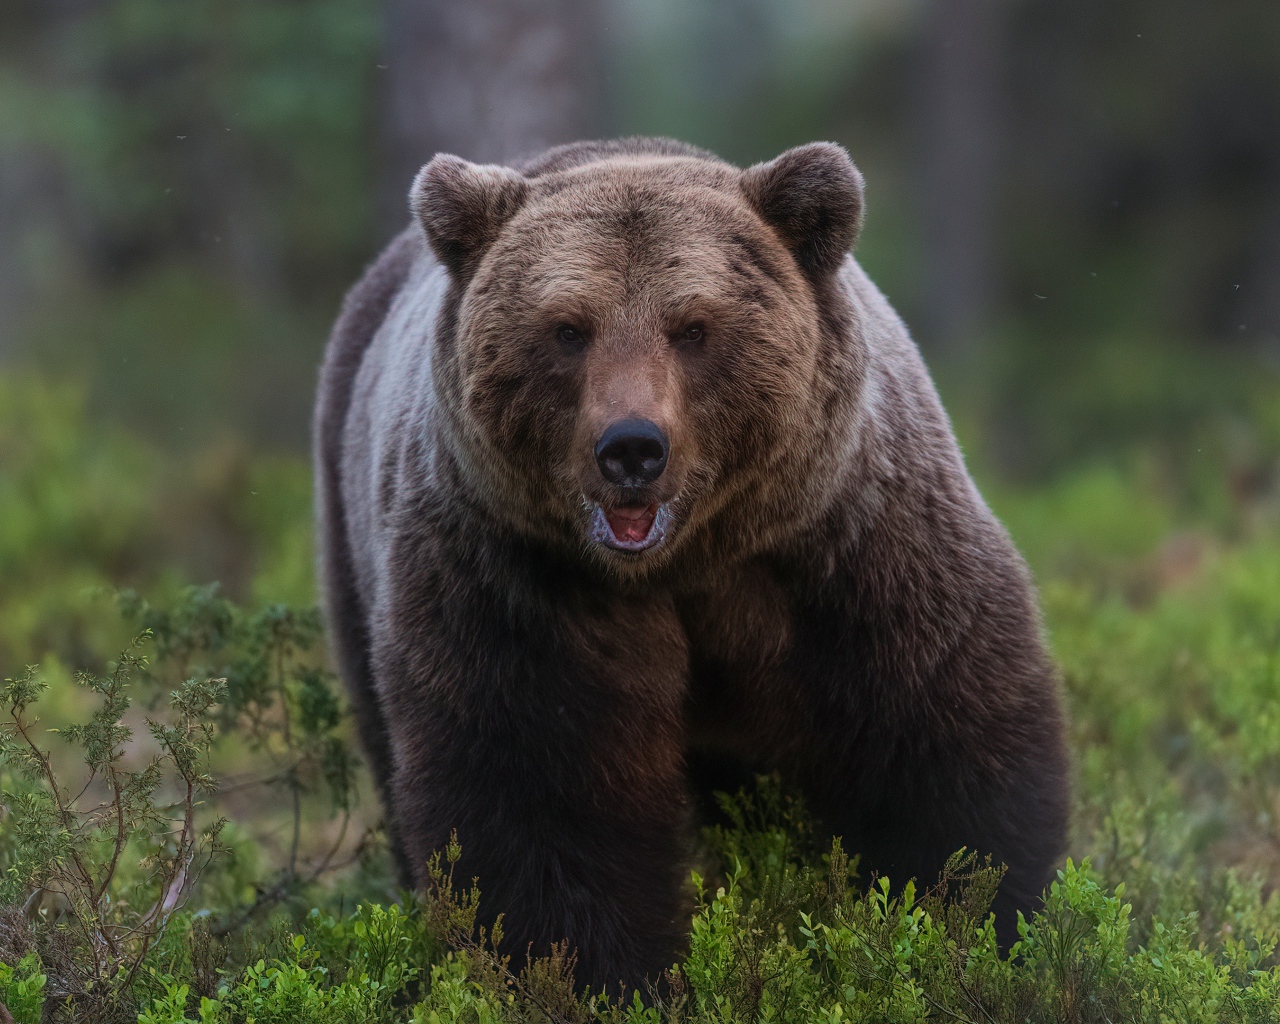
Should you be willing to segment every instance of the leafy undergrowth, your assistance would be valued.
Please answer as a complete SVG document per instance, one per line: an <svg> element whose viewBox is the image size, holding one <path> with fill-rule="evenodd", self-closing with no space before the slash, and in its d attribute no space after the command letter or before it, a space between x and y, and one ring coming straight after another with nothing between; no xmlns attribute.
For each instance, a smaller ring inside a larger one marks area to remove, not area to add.
<svg viewBox="0 0 1280 1024"><path fill-rule="evenodd" d="M998 951L987 910L999 871L959 853L941 879L898 886L860 876L838 843L822 848L799 804L772 779L724 801L727 824L706 830L688 953L649 991L616 998L574 992L571 950L513 973L474 921L484 882L451 878L457 848L441 852L431 893L344 906L324 880L324 853L304 867L295 847L283 866L235 884L245 851L226 841L213 765L220 745L264 756L268 779L300 811L284 821L295 836L307 817L341 819L350 796L350 756L330 678L312 663L313 616L279 607L246 613L207 588L190 589L166 611L124 594L115 604L143 633L106 673L80 679L94 698L87 721L62 726L59 761L37 721L42 680L34 669L5 683L4 910L0 923L0 996L15 1021L267 1022L714 1021L1266 1021L1280 1019L1280 897L1273 895L1280 768L1280 546L1263 539L1202 554L1197 571L1142 605L1061 579L1046 588L1046 606L1072 707L1079 771L1075 850L1008 954ZM79 775L56 776L69 748L83 761ZM301 801L327 791L327 812Z"/></svg>
<svg viewBox="0 0 1280 1024"><path fill-rule="evenodd" d="M1080 468L1032 490L986 489L1038 574L1048 629L1071 713L1077 796L1070 857L1012 951L997 951L986 911L999 871L959 853L942 879L886 880L859 876L855 857L815 836L801 805L773 779L724 801L726 824L706 831L690 888L690 947L651 990L616 998L575 992L571 950L514 973L475 924L485 881L451 877L458 850L442 850L429 893L396 893L344 709L323 659L315 611L272 601L309 599L305 467L248 460L202 484L175 472L133 439L91 431L73 392L1 383L0 521L0 675L7 675L0 712L0 999L15 1022L394 1022L480 1024L514 1021L754 1022L1280 1022L1280 637L1280 522L1262 469L1178 489L1142 459ZM212 564L231 564L234 604L215 588L180 585ZM124 582L149 596L107 595L103 587ZM168 493L198 532L181 533Z"/></svg>
<svg viewBox="0 0 1280 1024"><path fill-rule="evenodd" d="M117 909L70 907L55 916L10 910L0 933L0 954L16 966L0 971L0 994L16 1021L39 1021L42 1001L49 1018L171 1024L411 1021L415 1024L485 1024L502 1021L613 1022L844 1021L1271 1021L1280 1009L1280 968L1273 963L1280 932L1280 904L1228 871L1221 876L1212 928L1195 912L1156 906L1138 925L1124 882L1109 890L1099 871L1068 861L1007 957L999 952L987 910L1001 872L962 854L954 857L939 881L921 892L911 882L896 894L887 878L861 885L838 840L817 857L802 807L769 778L755 792L723 800L731 826L706 830L706 847L719 883L692 876L697 898L688 954L648 991L618 998L574 992L572 954L563 950L514 974L475 919L481 893L452 877L460 851L454 844L433 859L430 891L388 906L365 903L346 915L316 909L293 923L282 917L232 935L219 930L212 915L185 907L148 927L149 912L121 928ZM84 985L85 966L109 947L124 954ZM73 828L68 850L80 846Z"/></svg>

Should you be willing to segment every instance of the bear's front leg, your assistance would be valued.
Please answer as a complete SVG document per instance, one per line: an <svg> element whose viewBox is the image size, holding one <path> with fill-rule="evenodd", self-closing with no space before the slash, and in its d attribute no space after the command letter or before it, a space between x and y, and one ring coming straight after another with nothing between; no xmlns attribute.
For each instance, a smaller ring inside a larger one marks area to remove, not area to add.
<svg viewBox="0 0 1280 1024"><path fill-rule="evenodd" d="M1009 560L984 566L994 583L984 590L979 579L953 589L961 597L931 622L903 603L862 599L809 608L800 619L794 664L800 689L810 695L810 728L828 740L809 749L802 773L821 815L861 858L864 872L887 874L898 886L914 877L921 888L934 884L948 857L962 847L1007 868L993 907L999 941L1006 948L1017 939L1017 912L1032 913L1065 848L1069 793L1063 718L1053 672L1043 648L1029 586L1019 564Z"/></svg>
<svg viewBox="0 0 1280 1024"><path fill-rule="evenodd" d="M393 813L416 884L424 884L427 858L456 832L463 852L456 877L479 880L481 917L488 923L503 914L504 948L518 971L527 951L545 956L553 943L566 940L578 955L577 982L594 988L641 987L674 962L687 933L688 795L684 778L682 704L687 684L687 644L664 597L621 598L566 567L540 562L517 550L472 552L420 537L403 540L392 556L394 581L373 630L373 659L393 752Z"/></svg>

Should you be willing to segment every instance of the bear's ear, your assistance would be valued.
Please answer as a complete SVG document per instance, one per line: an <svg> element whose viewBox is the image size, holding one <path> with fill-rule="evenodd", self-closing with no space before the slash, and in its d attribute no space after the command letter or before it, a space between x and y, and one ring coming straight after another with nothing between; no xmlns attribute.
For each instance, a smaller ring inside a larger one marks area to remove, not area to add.
<svg viewBox="0 0 1280 1024"><path fill-rule="evenodd" d="M863 178L842 146L831 143L812 143L786 151L772 161L752 166L742 173L742 187L746 197L763 219L777 230L805 272L815 281L834 272L852 246L860 227L863 208Z"/></svg>
<svg viewBox="0 0 1280 1024"><path fill-rule="evenodd" d="M477 165L450 154L437 154L418 174L410 191L410 206L438 258L459 281L466 281L475 270L484 254L496 239L503 226L521 208L528 190L528 181L516 171L500 165Z"/></svg>

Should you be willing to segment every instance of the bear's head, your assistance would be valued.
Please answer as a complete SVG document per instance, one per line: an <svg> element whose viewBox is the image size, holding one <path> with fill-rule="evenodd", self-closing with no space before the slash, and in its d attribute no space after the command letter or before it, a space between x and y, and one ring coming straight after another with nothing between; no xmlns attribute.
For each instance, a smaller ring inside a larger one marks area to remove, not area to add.
<svg viewBox="0 0 1280 1024"><path fill-rule="evenodd" d="M454 457L484 505L515 530L579 550L624 575L646 574L684 551L722 559L756 549L820 503L821 480L861 372L856 357L841 340L842 292L834 283L858 230L862 208L862 179L842 147L819 142L743 171L698 151L663 142L567 148L526 172L439 155L422 170L411 192L411 207L453 282L438 333L434 377Z"/></svg>

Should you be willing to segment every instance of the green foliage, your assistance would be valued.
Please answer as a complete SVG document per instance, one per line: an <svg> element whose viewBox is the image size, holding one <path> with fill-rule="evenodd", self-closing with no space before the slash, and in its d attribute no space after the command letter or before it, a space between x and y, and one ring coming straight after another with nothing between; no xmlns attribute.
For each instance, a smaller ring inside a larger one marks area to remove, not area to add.
<svg viewBox="0 0 1280 1024"><path fill-rule="evenodd" d="M1224 484L1237 475L1263 470L1279 445L1275 365L1252 354L1199 347L1171 338L1129 333L1119 337L1107 334L1048 340L1022 332L994 339L983 357L965 369L980 400L957 389L953 406L980 414L986 455L995 457L1006 472L1044 484L1068 471L1102 463L1122 467L1129 475L1156 477L1174 504L1198 505L1197 512L1223 513Z"/></svg>
<svg viewBox="0 0 1280 1024"><path fill-rule="evenodd" d="M158 608L129 591L118 596L124 614L155 637L158 664L167 668L167 675L213 677L224 680L224 691L216 716L225 741L221 757L254 764L256 770L240 782L284 797L288 834L274 878L255 880L255 899L239 911L238 923L293 898L337 865L359 857L373 836L362 836L354 853L346 849L355 797L355 761L345 729L345 714L332 677L320 660L321 626L318 611L270 604L252 613L242 610L223 597L216 586L186 588L169 608ZM325 846L308 858L302 844L308 820L323 816L339 818L338 830Z"/></svg>
<svg viewBox="0 0 1280 1024"><path fill-rule="evenodd" d="M318 658L318 613L273 605L248 613L221 597L216 587L186 588L161 608L126 590L114 604L139 633L106 674L75 675L88 700L77 702L83 716L46 729L35 714L53 691L34 665L0 685L0 705L9 720L0 730L0 811L6 824L0 835L0 903L14 908L0 926L0 962L29 964L34 953L52 981L45 994L78 1020L113 1020L133 1005L149 1005L153 1020L180 1019L183 1000L215 997L218 958L225 960L236 937L273 908L299 898L320 878L365 856L372 832L349 842L356 765L346 737L344 711ZM246 841L224 843L214 765L235 762L239 788L280 794L290 839L269 870L246 877L235 863ZM367 908L348 928L370 944L350 954L350 981L334 998L351 1020L375 1019L388 994L412 975L396 957L398 912ZM311 824L327 835L308 845L304 831ZM42 738L53 733L63 742L47 750ZM196 925L185 910L202 907ZM323 827L337 813L337 830Z"/></svg>
<svg viewBox="0 0 1280 1024"><path fill-rule="evenodd" d="M44 1001L44 990L48 977L39 971L39 960L34 954L27 954L13 966L0 961L0 1001L8 1010L15 1024L39 1024Z"/></svg>
<svg viewBox="0 0 1280 1024"><path fill-rule="evenodd" d="M1043 910L1020 925L1020 941L1006 954L998 949L988 908L1001 872L962 853L954 857L938 883L923 890L878 879L867 888L849 883L849 867L838 841L815 863L791 859L779 867L792 880L787 894L758 863L717 864L729 876L713 890L695 875L697 898L688 953L652 991L615 998L573 991L573 959L561 950L514 975L475 923L478 891L453 887L456 846L432 862L433 885L405 909L364 905L343 919L313 913L270 961L262 957L239 970L214 1001L202 1001L203 1021L409 1021L415 1024L495 1024L510 1021L606 1021L619 1024L815 1021L893 1024L939 1020L1049 1024L1274 1021L1280 1013L1280 968L1274 961L1277 914L1253 893L1237 890L1235 898L1255 920L1223 945L1200 941L1193 915L1155 919L1145 943L1133 942L1131 904L1122 885L1109 890L1089 864L1068 861L1048 890ZM746 848L778 850L794 840L777 820L737 837ZM739 794L735 801L746 816L765 821L777 781L763 779L760 794ZM172 979L150 1009L152 1021L183 1020L172 1008L185 987Z"/></svg>
<svg viewBox="0 0 1280 1024"><path fill-rule="evenodd" d="M722 823L705 831L690 891L690 947L650 991L613 997L575 991L573 951L564 948L516 973L476 921L484 881L455 882L456 843L433 860L428 891L394 900L336 682L326 669L316 611L277 602L282 594L310 595L306 469L283 460L260 464L223 451L195 475L173 475L153 450L120 433L91 430L75 391L14 384L0 415L0 612L0 655L8 658L0 868L0 998L14 1018L236 1024L271 1021L572 1022L751 1024L767 1021L1167 1022L1280 1021L1280 527L1263 477L1238 476L1269 450L1265 401L1250 414L1256 446L1216 477L1196 458L1180 464L1156 448L1090 464L1031 489L986 488L1040 578L1046 621L1071 712L1077 799L1071 853L1037 913L1023 923L1015 951L997 950L988 910L1000 870L959 853L938 881L859 878L856 861L816 833L802 802L773 778L721 801ZM234 553L243 605L218 588L182 585L203 561L175 559L156 508L175 486L195 532ZM136 634L143 638L104 670L74 672ZM204 505L238 525L228 534L207 533ZM122 575L138 585L105 601L103 585ZM261 490L266 501L249 505L220 495Z"/></svg>
<svg viewBox="0 0 1280 1024"><path fill-rule="evenodd" d="M79 595L87 586L105 583L109 575L146 560L147 505L155 498L153 469L139 449L119 434L92 431L86 423L82 393L72 386L54 386L41 380L0 375L0 666L7 673L49 649L67 653L100 640L82 610Z"/></svg>
<svg viewBox="0 0 1280 1024"><path fill-rule="evenodd" d="M95 409L146 427L173 444L248 427L258 436L302 441L310 383L301 384L298 367L310 364L333 303L375 247L372 110L377 73L377 9L365 0L193 0L178 7L161 0L121 0L70 10L19 0L7 7L29 7L0 38L0 153L15 170L11 200L24 202L23 175L37 173L55 182L59 199L9 223L17 293L30 299L19 310L30 314L4 332L46 366L76 366L90 383Z"/></svg>
<svg viewBox="0 0 1280 1024"><path fill-rule="evenodd" d="M224 1019L221 1013L221 1002L204 997L200 997L197 1017L188 1016L189 986L164 979L164 994L155 998L148 1009L143 1010L137 1017L137 1024L217 1024Z"/></svg>
<svg viewBox="0 0 1280 1024"><path fill-rule="evenodd" d="M262 603L288 601L304 606L313 600L309 469L298 459L251 458L237 446L217 443L179 461L128 432L92 423L83 389L33 376L0 373L0 675L15 675L24 664L53 655L63 666L90 667L129 640L129 628L91 596L98 589L125 585L171 596L186 582L217 577L229 594L251 594Z"/></svg>
<svg viewBox="0 0 1280 1024"><path fill-rule="evenodd" d="M410 1024L503 1024L510 1006L488 989L468 976L468 964L466 959L451 955L442 962L432 965L428 994L425 999L414 1007Z"/></svg>
<svg viewBox="0 0 1280 1024"><path fill-rule="evenodd" d="M6 859L10 862L9 883L21 886L25 913L59 931L65 969L58 979L61 997L97 1007L119 1001L209 860L216 854L221 820L197 821L197 803L215 787L206 765L214 734L211 710L222 698L221 680L187 679L169 695L167 715L145 720L155 749L131 770L126 757L135 735L126 721L133 703L127 688L144 664L138 653L144 633L122 654L107 677L81 673L76 682L100 698L87 721L59 730L66 743L77 751L85 769L73 788L60 777L51 754L39 745L38 721L30 711L44 689L33 668L0 686L0 702L9 718L0 735L0 767L11 772L11 785L2 790L8 819Z"/></svg>

